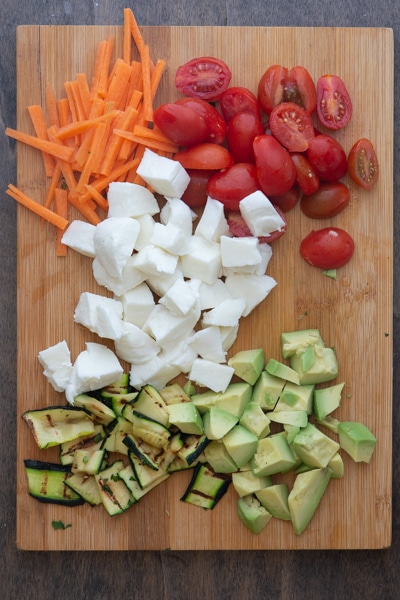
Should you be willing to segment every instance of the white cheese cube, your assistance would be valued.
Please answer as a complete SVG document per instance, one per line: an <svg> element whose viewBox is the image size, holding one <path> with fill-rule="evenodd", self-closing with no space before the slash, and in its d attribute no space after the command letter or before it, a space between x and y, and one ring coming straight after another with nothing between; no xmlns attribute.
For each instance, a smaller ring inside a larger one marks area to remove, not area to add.
<svg viewBox="0 0 400 600"><path fill-rule="evenodd" d="M119 379L123 373L123 369L118 359L112 350L101 344L90 342L86 342L86 349L79 354L73 365L70 378L67 386L65 392L67 400L70 404L74 404L74 400L77 395L83 393L96 390L113 383Z"/></svg>
<svg viewBox="0 0 400 600"><path fill-rule="evenodd" d="M252 265L248 265L228 267L223 267L222 274L225 278L230 275L240 273L246 274L263 275L266 271L269 263L272 256L272 248L270 244L264 243L259 243L258 248L261 258L260 264Z"/></svg>
<svg viewBox="0 0 400 600"><path fill-rule="evenodd" d="M194 359L194 361L188 377L192 381L198 384L198 385L206 387L216 392L221 392L225 391L229 384L234 373L234 369L226 364L221 364L201 358Z"/></svg>
<svg viewBox="0 0 400 600"><path fill-rule="evenodd" d="M156 341L139 327L133 323L125 322L124 329L124 334L114 343L117 356L128 363L135 363L139 364L145 362L151 361L160 351L161 347Z"/></svg>
<svg viewBox="0 0 400 600"><path fill-rule="evenodd" d="M129 218L118 218L107 218L97 225L94 235L94 244L96 257L109 274L114 277L121 277L123 269L126 265L129 258L132 254L140 229L140 225L135 219Z"/></svg>
<svg viewBox="0 0 400 600"><path fill-rule="evenodd" d="M82 220L74 219L65 231L61 239L62 243L83 255L91 258L95 258L94 234L96 226Z"/></svg>
<svg viewBox="0 0 400 600"><path fill-rule="evenodd" d="M272 232L280 229L286 224L272 204L262 191L258 190L242 199L239 204L240 211L243 218L254 236L267 236Z"/></svg>
<svg viewBox="0 0 400 600"><path fill-rule="evenodd" d="M181 316L188 314L195 306L199 299L199 295L190 283L182 279L177 279L159 301L163 305L174 315Z"/></svg>
<svg viewBox="0 0 400 600"><path fill-rule="evenodd" d="M178 257L155 245L149 244L137 253L136 260L136 266L145 273L146 277L164 274L170 275L175 272L178 262Z"/></svg>
<svg viewBox="0 0 400 600"><path fill-rule="evenodd" d="M192 367L193 361L197 358L197 354L193 348L186 341L182 341L163 348L159 356L166 362L179 370L179 373L188 373Z"/></svg>
<svg viewBox="0 0 400 600"><path fill-rule="evenodd" d="M233 326L219 327L222 339L223 348L226 353L232 346L236 340L238 335L239 329L239 324Z"/></svg>
<svg viewBox="0 0 400 600"><path fill-rule="evenodd" d="M210 326L206 328L195 332L189 340L189 344L200 357L214 362L221 363L225 361L226 353L223 348L221 331L219 327L214 326Z"/></svg>
<svg viewBox="0 0 400 600"><path fill-rule="evenodd" d="M164 196L180 198L183 194L190 181L190 177L186 171L179 162L160 155L146 148L142 159L137 169L137 174L147 183L151 186L154 191Z"/></svg>
<svg viewBox="0 0 400 600"><path fill-rule="evenodd" d="M209 309L215 307L224 300L231 298L231 295L224 282L222 279L217 279L214 283L210 284L203 282L201 284L199 292L200 296L200 306L201 310Z"/></svg>
<svg viewBox="0 0 400 600"><path fill-rule="evenodd" d="M155 197L147 188L142 185L128 182L113 182L109 184L107 197L109 206L108 211L108 217L116 217L120 218L125 217L139 217L146 214L153 215L159 213L159 206Z"/></svg>
<svg viewBox="0 0 400 600"><path fill-rule="evenodd" d="M173 284L173 283L179 279L184 279L178 263L178 265L174 273L170 275L166 274L150 276L147 277L146 281L148 285L155 295L162 297L168 290Z"/></svg>
<svg viewBox="0 0 400 600"><path fill-rule="evenodd" d="M257 265L261 264L261 254L259 250L259 240L255 237L234 237L222 236L220 241L221 247L221 259L223 267L245 267Z"/></svg>
<svg viewBox="0 0 400 600"><path fill-rule="evenodd" d="M156 222L152 216L148 215L143 215L136 219L140 225L140 229L139 234L136 241L135 248L138 251L148 245L152 236L154 227Z"/></svg>
<svg viewBox="0 0 400 600"><path fill-rule="evenodd" d="M190 237L192 235L193 227L193 216L190 207L182 200L178 198L171 198L167 197L165 205L162 208L160 212L160 222L165 225L169 224L179 226L186 237Z"/></svg>
<svg viewBox="0 0 400 600"><path fill-rule="evenodd" d="M275 279L267 275L235 274L227 277L225 283L232 295L232 296L245 301L245 308L243 312L243 316L249 315L256 306L263 301L270 292L277 284Z"/></svg>
<svg viewBox="0 0 400 600"><path fill-rule="evenodd" d="M140 284L146 279L146 274L141 270L136 267L136 260L137 254L133 254L128 260L122 271L122 275L119 277L115 277L109 274L100 262L95 258L92 263L92 267L93 275L97 283L111 291L117 296L121 295Z"/></svg>
<svg viewBox="0 0 400 600"><path fill-rule="evenodd" d="M149 361L145 363L131 365L130 374L130 384L134 387L138 389L144 385L149 384L160 390L166 386L171 380L179 374L179 369L167 363L159 356L156 356Z"/></svg>
<svg viewBox="0 0 400 600"><path fill-rule="evenodd" d="M150 239L150 243L178 256L185 254L188 250L188 238L179 226L170 223L165 225L161 223L156 223L153 229L152 235Z"/></svg>
<svg viewBox="0 0 400 600"><path fill-rule="evenodd" d="M124 320L134 324L139 327L142 327L147 318L153 309L155 304L153 293L145 282L143 282L134 288L130 289L117 299L123 304L123 318Z"/></svg>
<svg viewBox="0 0 400 600"><path fill-rule="evenodd" d="M38 353L38 359L43 368L43 373L49 382L56 391L60 392L64 391L69 379L72 369L71 354L68 346L65 340L64 340Z"/></svg>
<svg viewBox="0 0 400 600"><path fill-rule="evenodd" d="M195 234L201 236L210 241L218 242L221 236L229 235L229 229L227 221L225 217L224 209L224 205L220 202L209 197L208 197L199 221L195 230Z"/></svg>
<svg viewBox="0 0 400 600"><path fill-rule="evenodd" d="M123 307L122 303L114 299L88 292L83 292L80 297L74 313L74 321L84 326L101 337L105 337L111 339L117 339L122 335L124 330L122 317L123 313Z"/></svg>
<svg viewBox="0 0 400 600"><path fill-rule="evenodd" d="M143 326L143 330L154 338L161 346L185 339L191 334L200 316L199 311L193 309L187 314L183 316L178 316L174 315L164 306L157 304L151 313Z"/></svg>
<svg viewBox="0 0 400 600"><path fill-rule="evenodd" d="M219 305L203 314L202 322L203 326L213 325L218 326L234 326L238 324L240 318L246 308L246 301L242 298L234 298L222 301Z"/></svg>
<svg viewBox="0 0 400 600"><path fill-rule="evenodd" d="M193 235L189 241L189 252L180 258L180 263L182 272L185 277L193 279L199 279L204 282L210 284L214 283L220 275L221 271L221 259L220 244L216 242L212 242L203 238L202 236Z"/></svg>

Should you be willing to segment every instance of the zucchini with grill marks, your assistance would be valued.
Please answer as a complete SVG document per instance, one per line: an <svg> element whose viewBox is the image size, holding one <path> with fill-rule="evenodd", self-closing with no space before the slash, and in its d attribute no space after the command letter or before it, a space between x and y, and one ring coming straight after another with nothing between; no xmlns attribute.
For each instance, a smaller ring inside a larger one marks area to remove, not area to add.
<svg viewBox="0 0 400 600"><path fill-rule="evenodd" d="M39 448L43 449L70 441L82 436L88 436L94 433L95 427L93 421L87 413L81 408L70 406L54 406L43 409L28 410L22 414L22 418L28 425Z"/></svg>
<svg viewBox="0 0 400 600"><path fill-rule="evenodd" d="M109 424L116 419L116 415L112 409L108 407L105 403L87 394L80 394L74 398L74 406L79 407L87 411L97 423L105 425Z"/></svg>
<svg viewBox="0 0 400 600"><path fill-rule="evenodd" d="M25 470L27 477L29 494L33 497L41 502L58 504L72 507L83 504L86 501L76 492L68 487L66 483L72 474L68 466L46 462L26 459L24 462Z"/></svg>
<svg viewBox="0 0 400 600"><path fill-rule="evenodd" d="M216 473L206 464L199 463L195 468L189 485L181 499L184 502L196 505L205 509L213 509L218 502L227 491L231 481L231 477L221 473Z"/></svg>
<svg viewBox="0 0 400 600"><path fill-rule="evenodd" d="M94 506L102 504L102 501L98 485L95 479L94 475L89 475L85 473L77 473L72 474L66 481L66 485L78 494L90 505Z"/></svg>
<svg viewBox="0 0 400 600"><path fill-rule="evenodd" d="M122 460L116 460L114 463L94 476L98 486L102 502L108 514L112 516L125 512L135 501L131 493L123 480L119 477L119 472L124 468L124 464Z"/></svg>
<svg viewBox="0 0 400 600"><path fill-rule="evenodd" d="M88 449L94 446L99 447L103 444L106 437L106 434L102 425L95 425L94 433L87 436L82 436L61 444L60 449L59 458L62 465L72 465L75 451L79 449Z"/></svg>
<svg viewBox="0 0 400 600"><path fill-rule="evenodd" d="M166 449L156 447L129 433L124 439L123 442L133 454L134 454L147 466L154 470L158 470L166 454Z"/></svg>

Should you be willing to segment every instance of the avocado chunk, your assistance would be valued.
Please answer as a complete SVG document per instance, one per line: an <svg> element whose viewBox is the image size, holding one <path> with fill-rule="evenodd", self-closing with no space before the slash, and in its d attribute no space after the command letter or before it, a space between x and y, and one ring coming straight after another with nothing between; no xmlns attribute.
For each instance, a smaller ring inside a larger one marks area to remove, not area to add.
<svg viewBox="0 0 400 600"><path fill-rule="evenodd" d="M332 474L331 468L321 468L313 469L297 475L288 497L288 504L294 532L299 535L305 530L315 513L324 494Z"/></svg>
<svg viewBox="0 0 400 600"><path fill-rule="evenodd" d="M205 459L216 473L232 473L238 470L236 464L227 451L224 445L221 441L217 440L212 440L207 446L204 450L204 455Z"/></svg>
<svg viewBox="0 0 400 600"><path fill-rule="evenodd" d="M299 372L295 369L275 359L271 358L267 363L265 369L269 374L282 379L293 383L299 385L300 383L300 377Z"/></svg>
<svg viewBox="0 0 400 600"><path fill-rule="evenodd" d="M265 488L255 492L256 497L272 516L284 520L291 520L291 517L288 504L288 498L289 492L287 484L283 483L281 484L276 484Z"/></svg>
<svg viewBox="0 0 400 600"><path fill-rule="evenodd" d="M312 414L313 402L314 385L297 385L290 382L287 382L275 407L275 412L291 410L299 410L304 411L308 414Z"/></svg>
<svg viewBox="0 0 400 600"><path fill-rule="evenodd" d="M333 433L338 434L338 432L339 420L335 418L330 415L327 415L326 417L320 420L318 420L318 424L323 426Z"/></svg>
<svg viewBox="0 0 400 600"><path fill-rule="evenodd" d="M251 531L255 534L260 534L261 532L269 522L271 520L272 516L261 504L255 496L251 494L252 495L245 496L238 499L237 508L238 515L242 523Z"/></svg>
<svg viewBox="0 0 400 600"><path fill-rule="evenodd" d="M311 423L309 422L306 427L300 430L293 440L293 450L302 461L307 465L311 467L323 468L327 466L329 462L340 448L339 444L326 435Z"/></svg>
<svg viewBox="0 0 400 600"><path fill-rule="evenodd" d="M242 425L255 434L259 439L264 437L269 434L270 430L270 420L268 416L264 413L260 405L256 402L251 401L247 405L239 422Z"/></svg>
<svg viewBox="0 0 400 600"><path fill-rule="evenodd" d="M305 371L301 355L293 355L290 359L290 367L299 374L299 384L316 384L330 381L337 377L338 373L338 365L336 355L333 348L321 347L314 347L315 353L315 359L312 365Z"/></svg>
<svg viewBox="0 0 400 600"><path fill-rule="evenodd" d="M254 385L258 379L265 365L265 356L263 348L258 349L244 350L238 352L228 360L228 365L234 368L236 375L243 380L252 385Z"/></svg>
<svg viewBox="0 0 400 600"><path fill-rule="evenodd" d="M239 424L234 427L224 436L222 440L227 451L236 464L238 468L243 467L253 456L258 444L258 438L255 434Z"/></svg>
<svg viewBox="0 0 400 600"><path fill-rule="evenodd" d="M203 433L203 422L200 413L194 404L190 401L167 405L167 409L169 416L169 425L175 425L182 433L200 435Z"/></svg>
<svg viewBox="0 0 400 600"><path fill-rule="evenodd" d="M204 432L209 440L216 440L220 439L238 423L238 417L231 413L223 409L213 405L203 416Z"/></svg>
<svg viewBox="0 0 400 600"><path fill-rule="evenodd" d="M340 406L341 400L341 394L344 386L344 382L325 388L321 388L314 390L314 406L313 411L317 420L321 420L330 414Z"/></svg>
<svg viewBox="0 0 400 600"><path fill-rule="evenodd" d="M323 347L325 345L318 329L308 329L302 330L281 333L281 344L282 356L285 358L289 358L295 354L301 354L308 348L317 345Z"/></svg>
<svg viewBox="0 0 400 600"><path fill-rule="evenodd" d="M330 461L329 460L328 466L332 471L332 478L334 478L338 479L343 477L344 475L344 465L343 460L339 452L334 455Z"/></svg>
<svg viewBox="0 0 400 600"><path fill-rule="evenodd" d="M362 423L356 422L341 422L338 426L339 444L351 457L356 462L364 462L369 463L373 454L377 442L376 438L368 427Z"/></svg>
<svg viewBox="0 0 400 600"><path fill-rule="evenodd" d="M257 492L272 485L272 480L270 476L262 477L256 477L251 471L239 471L232 473L232 482L235 490L240 497L256 493Z"/></svg>
<svg viewBox="0 0 400 600"><path fill-rule="evenodd" d="M251 401L258 403L263 410L272 410L275 406L285 385L285 381L268 373L268 372L264 370L257 381L254 386Z"/></svg>
<svg viewBox="0 0 400 600"><path fill-rule="evenodd" d="M300 428L304 428L308 422L308 416L306 411L300 410L289 410L285 411L282 410L278 411L273 411L269 413L270 420L277 423L296 426Z"/></svg>
<svg viewBox="0 0 400 600"><path fill-rule="evenodd" d="M251 467L255 476L265 476L274 474L291 469L295 466L297 459L287 441L286 432L279 432L262 439L258 441L257 448L251 460Z"/></svg>
<svg viewBox="0 0 400 600"><path fill-rule="evenodd" d="M250 400L252 395L252 386L246 382L235 382L228 385L227 389L223 392L208 391L197 394L191 396L192 401L202 415L212 406L217 406L231 413L240 418L247 404Z"/></svg>

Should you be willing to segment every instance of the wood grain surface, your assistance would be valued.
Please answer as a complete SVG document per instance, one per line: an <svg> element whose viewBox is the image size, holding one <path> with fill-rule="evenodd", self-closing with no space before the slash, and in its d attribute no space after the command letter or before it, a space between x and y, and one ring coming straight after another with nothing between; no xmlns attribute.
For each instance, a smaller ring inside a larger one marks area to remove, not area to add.
<svg viewBox="0 0 400 600"><path fill-rule="evenodd" d="M253 535L237 520L235 491L231 489L214 511L207 512L179 501L191 474L178 473L121 516L111 518L99 507L84 506L72 509L40 504L28 496L23 458L57 459L57 450L39 451L20 417L23 411L65 401L47 384L37 360L37 352L65 338L75 358L87 341L99 339L73 323L73 312L81 291L103 292L92 279L91 260L69 251L67 258L54 257L54 230L23 209L18 209L18 341L17 544L20 549L39 550L278 549L359 549L388 547L391 543L392 357L393 172L392 167L393 137L393 31L383 28L143 27L153 58L164 57L169 65L156 100L160 102L177 97L172 80L177 66L194 56L209 54L223 58L233 70L232 85L243 85L255 90L261 73L271 64L304 65L315 79L323 73L336 73L345 80L354 103L354 116L345 130L334 134L347 151L360 136L372 139L381 164L380 181L372 192L363 192L345 178L351 190L351 202L344 212L328 222L312 221L301 215L298 206L288 214L288 233L274 245L274 255L268 271L279 283L265 302L241 323L238 339L230 353L242 348L264 346L267 357L280 358L279 335L284 330L318 327L326 343L336 348L340 371L338 380L345 381L344 399L337 415L340 420L360 420L371 428L379 441L371 464L355 464L344 454L345 478L331 482L312 523L301 536L294 535L290 523L272 520L260 536ZM121 52L122 27L22 26L17 29L17 127L30 133L27 104L43 103L46 83L51 81L58 96L63 95L63 82L83 71L91 75L97 43L111 33L116 36L116 53ZM349 264L339 270L336 282L303 262L298 253L299 242L310 230L330 224L345 228L354 238L357 251ZM18 144L18 185L33 198L43 199L47 185L38 153ZM53 519L72 524L61 535L50 526ZM378 97L378 90L384 89L386 95Z"/></svg>

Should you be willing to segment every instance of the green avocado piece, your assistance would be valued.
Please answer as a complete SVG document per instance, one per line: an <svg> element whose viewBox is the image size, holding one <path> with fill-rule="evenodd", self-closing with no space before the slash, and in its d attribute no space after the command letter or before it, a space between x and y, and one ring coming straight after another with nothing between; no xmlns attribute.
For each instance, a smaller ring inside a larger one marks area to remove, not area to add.
<svg viewBox="0 0 400 600"><path fill-rule="evenodd" d="M308 422L308 416L306 411L300 410L286 410L288 411L281 410L273 411L269 413L270 420L277 423L291 425L296 426L300 428L304 428Z"/></svg>
<svg viewBox="0 0 400 600"><path fill-rule="evenodd" d="M312 347L316 345L323 347L325 345L318 329L308 329L302 330L281 333L281 344L282 356L285 358L289 358L295 354L300 354L305 351L308 347Z"/></svg>
<svg viewBox="0 0 400 600"><path fill-rule="evenodd" d="M253 390L252 386L246 382L235 382L228 385L228 386L224 392L220 392L208 391L192 395L191 399L202 415L212 406L216 406L229 412L240 418L247 404L251 398Z"/></svg>
<svg viewBox="0 0 400 600"><path fill-rule="evenodd" d="M222 439L227 432L238 423L238 417L231 413L223 409L216 406L211 406L209 410L203 415L204 432L209 440L215 440Z"/></svg>
<svg viewBox="0 0 400 600"><path fill-rule="evenodd" d="M323 426L327 428L330 431L336 434L338 434L338 432L339 420L329 415L326 416L326 417L320 420L318 420L318 424Z"/></svg>
<svg viewBox="0 0 400 600"><path fill-rule="evenodd" d="M344 382L325 388L321 388L314 390L314 404L313 411L317 420L321 420L330 414L340 406L341 400L341 394L344 386Z"/></svg>
<svg viewBox="0 0 400 600"><path fill-rule="evenodd" d="M259 534L271 520L272 516L261 504L253 494L238 498L237 509L238 515L243 524L251 531L255 534Z"/></svg>
<svg viewBox="0 0 400 600"><path fill-rule="evenodd" d="M307 465L311 467L322 468L327 467L328 463L340 448L339 444L326 435L311 423L309 422L306 427L301 429L292 442L294 451L299 458Z"/></svg>
<svg viewBox="0 0 400 600"><path fill-rule="evenodd" d="M332 475L331 469L327 467L314 469L298 474L295 479L293 486L288 497L288 504L294 532L299 535L305 530L315 513L324 494Z"/></svg>
<svg viewBox="0 0 400 600"><path fill-rule="evenodd" d="M331 381L338 375L338 365L336 355L333 348L321 347L315 347L315 359L312 365L305 371L303 365L301 355L293 355L290 359L290 367L299 374L299 384L316 384Z"/></svg>
<svg viewBox="0 0 400 600"><path fill-rule="evenodd" d="M272 481L271 477L257 477L250 471L238 471L233 473L232 474L232 482L235 490L238 494L241 497L258 492L259 491L272 485Z"/></svg>
<svg viewBox="0 0 400 600"><path fill-rule="evenodd" d="M264 368L265 364L265 356L263 348L258 349L244 350L238 352L228 360L228 365L234 368L236 375L243 380L252 385L255 384Z"/></svg>
<svg viewBox="0 0 400 600"><path fill-rule="evenodd" d="M275 407L274 412L292 410L299 410L304 411L308 414L312 414L313 402L314 385L297 385L290 382L287 382Z"/></svg>
<svg viewBox="0 0 400 600"><path fill-rule="evenodd" d="M338 426L339 444L351 457L356 462L364 462L369 463L373 454L377 442L376 438L368 427L362 423L356 422L341 422Z"/></svg>
<svg viewBox="0 0 400 600"><path fill-rule="evenodd" d="M336 478L338 479L343 477L344 475L344 465L343 460L339 452L337 452L328 463L328 467L332 470L332 478Z"/></svg>
<svg viewBox="0 0 400 600"><path fill-rule="evenodd" d="M253 456L258 444L258 437L246 428L239 424L231 429L222 439L222 441L228 453L234 461L238 468L243 467Z"/></svg>
<svg viewBox="0 0 400 600"><path fill-rule="evenodd" d="M287 520L291 520L291 517L288 504L288 498L289 492L287 484L283 483L281 484L276 484L265 488L255 492L256 497L267 510L269 512L276 518Z"/></svg>
<svg viewBox="0 0 400 600"><path fill-rule="evenodd" d="M259 439L264 437L269 434L270 430L270 421L269 417L265 414L260 405L256 402L251 401L247 405L239 422L242 425L255 434Z"/></svg>
<svg viewBox="0 0 400 600"><path fill-rule="evenodd" d="M271 475L291 469L296 463L297 459L287 441L287 437L286 432L279 432L262 439L258 441L257 448L251 460L251 467L254 475L259 476Z"/></svg>
<svg viewBox="0 0 400 600"><path fill-rule="evenodd" d="M300 383L300 376L297 370L275 359L271 358L267 363L265 369L269 374L282 379L293 383L299 385Z"/></svg>
<svg viewBox="0 0 400 600"><path fill-rule="evenodd" d="M230 456L222 442L218 440L213 440L208 444L204 450L204 455L205 459L216 473L232 473L237 471L237 466L234 461Z"/></svg>
<svg viewBox="0 0 400 600"><path fill-rule="evenodd" d="M272 410L279 398L285 385L285 381L268 373L268 372L264 370L257 381L254 386L251 400L258 403L263 410Z"/></svg>
<svg viewBox="0 0 400 600"><path fill-rule="evenodd" d="M190 401L188 402L183 402L176 404L167 405L167 409L169 416L169 424L175 425L182 433L200 435L203 433L203 422L200 413L194 404Z"/></svg>

